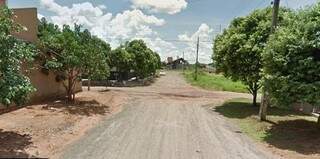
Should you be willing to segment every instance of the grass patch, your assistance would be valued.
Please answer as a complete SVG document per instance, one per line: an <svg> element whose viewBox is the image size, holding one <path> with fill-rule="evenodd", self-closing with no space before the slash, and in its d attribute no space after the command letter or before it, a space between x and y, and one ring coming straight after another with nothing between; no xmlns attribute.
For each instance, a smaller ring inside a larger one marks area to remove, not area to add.
<svg viewBox="0 0 320 159"><path fill-rule="evenodd" d="M269 108L268 113L268 122L259 122L258 117L259 107L253 107L250 100L246 99L235 99L231 100L220 106L213 108L213 110L228 118L239 126L243 133L245 133L249 136L258 141L265 142L277 148L287 150L294 151L303 154L307 155L314 154L320 154L320 148L319 144L320 140L319 133L320 135L320 130L317 126L316 122L316 118L302 114L303 113L294 112L289 110L285 110L277 108Z"/></svg>
<svg viewBox="0 0 320 159"><path fill-rule="evenodd" d="M211 74L203 72L199 72L198 77L198 81L194 80L194 75L193 71L188 70L184 72L184 75L186 79L191 85L200 87L204 89L222 91L226 91L244 93L248 93L248 91L245 85L244 85L240 82L235 82L229 79L224 77L223 75L217 74Z"/></svg>

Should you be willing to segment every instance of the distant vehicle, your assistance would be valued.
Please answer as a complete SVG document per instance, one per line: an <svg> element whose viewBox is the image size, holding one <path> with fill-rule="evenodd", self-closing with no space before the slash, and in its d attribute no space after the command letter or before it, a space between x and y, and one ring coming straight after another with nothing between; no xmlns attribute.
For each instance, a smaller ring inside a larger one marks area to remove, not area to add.
<svg viewBox="0 0 320 159"><path fill-rule="evenodd" d="M166 72L162 72L162 71L158 74L161 76L165 76L166 74Z"/></svg>
<svg viewBox="0 0 320 159"><path fill-rule="evenodd" d="M128 80L129 81L133 81L137 80L137 77L134 77Z"/></svg>

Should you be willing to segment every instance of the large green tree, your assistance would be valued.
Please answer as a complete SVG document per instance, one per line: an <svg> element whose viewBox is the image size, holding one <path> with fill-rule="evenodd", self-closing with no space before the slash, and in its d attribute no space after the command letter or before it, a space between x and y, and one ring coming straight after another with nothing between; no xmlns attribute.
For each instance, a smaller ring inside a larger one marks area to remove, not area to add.
<svg viewBox="0 0 320 159"><path fill-rule="evenodd" d="M0 8L0 91L0 103L9 106L7 105L15 104L19 105L24 103L28 98L29 93L35 90L31 84L29 78L23 74L25 67L22 68L22 66L28 66L27 63L33 61L33 58L36 52L34 46L23 41L18 39L11 35L11 33L18 32L22 31L23 27L13 21L13 14L11 10L4 6Z"/></svg>
<svg viewBox="0 0 320 159"><path fill-rule="evenodd" d="M271 33L272 8L267 8L263 9L256 10L249 15L244 17L240 17L233 20L230 26L225 30L223 34L217 37L214 43L214 48L213 59L215 62L218 71L223 72L226 77L229 77L234 80L239 80L246 84L250 93L253 95L253 105L256 106L257 104L257 94L262 85L261 83L262 75L262 54L264 51L266 44ZM284 18L289 11L281 8L280 17L280 26L284 25Z"/></svg>
<svg viewBox="0 0 320 159"><path fill-rule="evenodd" d="M140 78L144 78L148 76L148 63L147 63L149 59L147 51L147 46L143 40L134 40L132 41L127 43L126 46L126 51L133 55L134 59L134 61L133 66L134 70Z"/></svg>
<svg viewBox="0 0 320 159"><path fill-rule="evenodd" d="M84 62L82 72L83 70L82 75L87 77L88 79L88 90L90 90L91 82L89 81L94 80L103 80L107 79L110 73L107 57L108 59L111 51L111 48L109 44L95 36L92 36L90 32L86 29L82 32L77 33L80 37L79 45L83 46L83 49L85 56L80 60Z"/></svg>
<svg viewBox="0 0 320 159"><path fill-rule="evenodd" d="M98 38L91 35L88 30L82 30L81 26L75 24L73 29L69 26L65 24L61 30L54 25L49 23L44 19L40 23L39 31L40 45L43 51L49 53L49 56L46 56L46 60L45 67L49 69L54 71L63 83L66 89L66 93L69 101L73 101L75 97L75 90L77 81L81 80L81 75L84 74L93 79L100 78L98 79L105 78L109 75L109 68L107 64L107 55L110 50L110 46Z"/></svg>
<svg viewBox="0 0 320 159"><path fill-rule="evenodd" d="M157 69L161 68L161 60L159 54L155 52L149 48L147 46L143 40L134 40L129 42L128 43L127 41L125 45L122 45L117 48L111 52L109 59L109 64L111 67L115 67L120 74L130 72L132 69L136 73L138 77L142 79L146 77L151 76L155 74ZM123 80L122 76L119 80Z"/></svg>
<svg viewBox="0 0 320 159"><path fill-rule="evenodd" d="M317 5L298 12L298 15L292 17L290 23L287 27L279 28L270 39L263 55L266 88L277 105L287 107L294 103L308 103L316 105L320 105L320 28L320 17L319 13L320 9L320 2Z"/></svg>
<svg viewBox="0 0 320 159"><path fill-rule="evenodd" d="M125 48L126 51L133 56L133 68L134 70L137 74L139 78L144 78L153 75L159 67L161 61L160 60L159 55L149 48L147 47L146 43L142 40L133 40L133 41L126 43Z"/></svg>
<svg viewBox="0 0 320 159"><path fill-rule="evenodd" d="M129 53L122 44L121 46L120 46L114 50L112 50L110 56L109 65L116 68L118 72L123 73L127 73L134 69L134 55ZM120 80L123 80L123 77L120 77Z"/></svg>

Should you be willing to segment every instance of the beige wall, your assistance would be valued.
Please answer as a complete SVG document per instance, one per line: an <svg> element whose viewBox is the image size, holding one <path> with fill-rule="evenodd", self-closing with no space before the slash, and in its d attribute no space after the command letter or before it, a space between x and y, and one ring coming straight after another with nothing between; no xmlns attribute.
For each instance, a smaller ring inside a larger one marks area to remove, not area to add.
<svg viewBox="0 0 320 159"><path fill-rule="evenodd" d="M18 33L14 33L12 34L19 38L36 44L38 37L37 38L38 27L37 8L24 8L22 9L13 9L14 14L15 16L14 18L15 22L23 26L26 30L22 31Z"/></svg>
<svg viewBox="0 0 320 159"><path fill-rule="evenodd" d="M49 72L49 74L48 75L44 73L41 72L41 69L32 69L28 74L29 77L33 85L37 90L31 96L31 103L37 102L41 102L50 99L56 99L62 97L66 95L66 91L64 87L62 82L57 82L56 80L56 76L53 72ZM76 92L82 91L82 86L80 81L76 86Z"/></svg>

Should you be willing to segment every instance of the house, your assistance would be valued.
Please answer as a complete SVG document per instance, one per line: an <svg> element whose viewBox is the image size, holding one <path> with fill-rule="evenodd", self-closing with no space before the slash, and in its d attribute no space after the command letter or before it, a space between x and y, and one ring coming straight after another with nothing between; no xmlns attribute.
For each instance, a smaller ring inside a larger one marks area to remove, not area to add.
<svg viewBox="0 0 320 159"><path fill-rule="evenodd" d="M49 99L65 96L66 91L63 85L63 81L57 80L57 75L50 71L46 72L43 71L40 66L42 65L40 61L35 61L34 64L36 67L27 71L22 72L27 72L26 75L30 78L31 82L36 89L36 92L32 93L30 97L31 97L29 103L40 102ZM39 21L37 17L37 8L21 8L17 9L13 9L15 17L14 18L15 22L21 25L28 30L18 33L13 33L14 36L27 42L33 43L37 43L38 39L37 32L38 34L38 23ZM80 81L76 86L76 90L77 92L83 89ZM0 0L0 5L5 5L7 4L6 0Z"/></svg>
<svg viewBox="0 0 320 159"><path fill-rule="evenodd" d="M173 57L168 57L167 59L167 63L172 63L173 61Z"/></svg>
<svg viewBox="0 0 320 159"><path fill-rule="evenodd" d="M181 58L177 58L176 60L169 61L168 59L167 68L170 69L183 69L189 65L188 61L184 60L186 59Z"/></svg>

